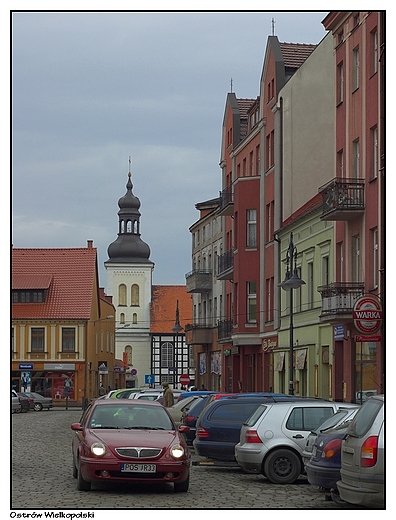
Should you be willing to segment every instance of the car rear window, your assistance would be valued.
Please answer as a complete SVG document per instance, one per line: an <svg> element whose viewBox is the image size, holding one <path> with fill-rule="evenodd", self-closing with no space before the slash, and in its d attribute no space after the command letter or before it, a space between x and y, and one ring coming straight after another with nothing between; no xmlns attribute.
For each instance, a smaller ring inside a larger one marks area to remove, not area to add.
<svg viewBox="0 0 396 520"><path fill-rule="evenodd" d="M347 433L354 436L361 437L365 435L370 429L382 406L382 402L377 399L370 399L364 403L359 411L350 425Z"/></svg>
<svg viewBox="0 0 396 520"><path fill-rule="evenodd" d="M260 405L246 420L244 424L250 427L252 427L258 420L266 410L267 406Z"/></svg>
<svg viewBox="0 0 396 520"><path fill-rule="evenodd" d="M239 422L244 421L256 410L260 403L248 403L240 401L238 402L225 402L221 405L213 408L214 409L210 415L211 420L225 421L229 422L232 421Z"/></svg>
<svg viewBox="0 0 396 520"><path fill-rule="evenodd" d="M286 423L286 428L290 430L298 430L309 431L314 430L335 412L332 407L297 407L292 409Z"/></svg>

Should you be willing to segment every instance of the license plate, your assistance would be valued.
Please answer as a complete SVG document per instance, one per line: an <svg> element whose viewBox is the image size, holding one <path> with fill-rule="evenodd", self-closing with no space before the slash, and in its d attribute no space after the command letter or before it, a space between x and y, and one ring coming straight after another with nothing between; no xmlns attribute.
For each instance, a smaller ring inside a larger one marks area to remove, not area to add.
<svg viewBox="0 0 396 520"><path fill-rule="evenodd" d="M121 466L121 471L124 472L129 472L148 473L155 473L156 471L156 465L154 464L139 464L123 463Z"/></svg>

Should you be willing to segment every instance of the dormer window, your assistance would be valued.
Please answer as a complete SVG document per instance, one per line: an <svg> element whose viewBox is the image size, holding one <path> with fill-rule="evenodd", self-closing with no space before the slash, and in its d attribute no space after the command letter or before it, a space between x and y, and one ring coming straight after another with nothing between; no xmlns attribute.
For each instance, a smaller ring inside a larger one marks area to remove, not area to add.
<svg viewBox="0 0 396 520"><path fill-rule="evenodd" d="M44 290L27 291L19 290L13 290L12 293L12 303L41 303L45 301L45 297L46 291Z"/></svg>

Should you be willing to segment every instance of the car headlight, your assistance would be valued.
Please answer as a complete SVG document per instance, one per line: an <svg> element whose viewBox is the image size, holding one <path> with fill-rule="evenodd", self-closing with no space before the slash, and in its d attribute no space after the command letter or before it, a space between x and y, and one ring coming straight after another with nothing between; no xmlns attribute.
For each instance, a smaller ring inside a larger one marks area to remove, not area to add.
<svg viewBox="0 0 396 520"><path fill-rule="evenodd" d="M185 453L185 451L183 447L179 445L175 445L171 447L170 452L172 457L176 459L179 459L183 457Z"/></svg>
<svg viewBox="0 0 396 520"><path fill-rule="evenodd" d="M106 448L104 444L103 443L95 442L97 443L93 443L91 447L91 451L93 454L94 455L100 457L104 455L106 451Z"/></svg>

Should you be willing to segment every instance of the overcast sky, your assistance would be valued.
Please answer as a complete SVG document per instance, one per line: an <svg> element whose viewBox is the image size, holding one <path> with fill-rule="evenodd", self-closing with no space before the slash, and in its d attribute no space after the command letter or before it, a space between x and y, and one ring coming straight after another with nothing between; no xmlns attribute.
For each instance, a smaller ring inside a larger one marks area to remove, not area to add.
<svg viewBox="0 0 396 520"><path fill-rule="evenodd" d="M12 19L12 239L13 247L85 247L88 239L97 247L101 287L106 287L105 263L109 244L118 237L118 199L125 194L130 155L133 191L141 203L141 237L151 248L151 259L154 263L153 284L185 284L185 274L191 270L191 236L188 228L200 218L195 204L218 196L221 187L220 152L222 124L226 97L231 88L238 98L256 98L259 94L259 85L267 39L272 33L272 18L275 22L274 33L282 42L318 44L325 35L322 21L328 12L14 12Z"/></svg>

